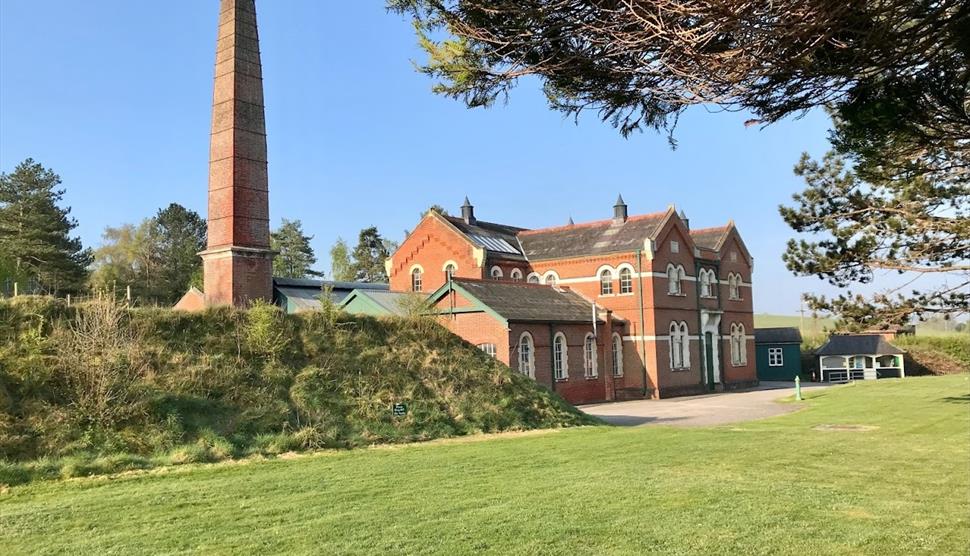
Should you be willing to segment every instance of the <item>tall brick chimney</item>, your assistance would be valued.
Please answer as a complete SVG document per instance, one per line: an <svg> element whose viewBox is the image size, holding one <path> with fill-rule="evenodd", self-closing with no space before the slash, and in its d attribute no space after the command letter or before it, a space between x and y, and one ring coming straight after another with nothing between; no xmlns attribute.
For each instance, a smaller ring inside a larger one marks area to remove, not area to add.
<svg viewBox="0 0 970 556"><path fill-rule="evenodd" d="M272 296L272 252L270 248L267 153L262 77L255 6L255 0L221 0L221 5L216 60L211 134L207 248L203 253L205 302L207 306L232 305L242 307L257 299L270 300Z"/></svg>

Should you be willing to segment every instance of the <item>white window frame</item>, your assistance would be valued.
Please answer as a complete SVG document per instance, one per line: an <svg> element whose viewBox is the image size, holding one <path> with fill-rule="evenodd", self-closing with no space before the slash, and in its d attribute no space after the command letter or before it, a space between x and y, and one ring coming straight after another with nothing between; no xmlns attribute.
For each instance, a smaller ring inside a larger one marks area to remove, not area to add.
<svg viewBox="0 0 970 556"><path fill-rule="evenodd" d="M589 379L598 378L598 347L596 343L596 338L592 333L588 333L585 338L583 346L584 362L584 369L585 377Z"/></svg>
<svg viewBox="0 0 970 556"><path fill-rule="evenodd" d="M680 252L679 246L680 248L679 242L676 240L671 240L670 243L670 252L676 254Z"/></svg>
<svg viewBox="0 0 970 556"><path fill-rule="evenodd" d="M623 342L622 337L618 334L614 332L612 340L613 366L613 377L622 377L624 373L623 360Z"/></svg>
<svg viewBox="0 0 970 556"><path fill-rule="evenodd" d="M423 281L424 269L420 265L416 265L412 266L410 274L411 278L411 291L415 293L423 293Z"/></svg>
<svg viewBox="0 0 970 556"><path fill-rule="evenodd" d="M627 267L622 267L619 271L620 290L619 291L620 295L630 295L634 293L633 278L633 270Z"/></svg>
<svg viewBox="0 0 970 556"><path fill-rule="evenodd" d="M456 263L452 261L448 261L443 267L443 271L445 275L446 281L451 281L454 275L458 271L458 267Z"/></svg>
<svg viewBox="0 0 970 556"><path fill-rule="evenodd" d="M682 284L680 278L679 268L671 263L667 267L668 291L668 295L675 296L681 295L682 291Z"/></svg>
<svg viewBox="0 0 970 556"><path fill-rule="evenodd" d="M541 284L542 280L541 276L537 273L534 272L529 274L526 281L530 284Z"/></svg>
<svg viewBox="0 0 970 556"><path fill-rule="evenodd" d="M484 343L477 346L481 351L493 358L497 358L497 348L496 344L492 343Z"/></svg>
<svg viewBox="0 0 970 556"><path fill-rule="evenodd" d="M531 378L535 378L535 345L533 337L529 332L523 332L519 339L517 346L518 356L518 371L522 374ZM527 345L527 350L523 350L523 344Z"/></svg>
<svg viewBox="0 0 970 556"><path fill-rule="evenodd" d="M554 271L549 271L544 274L543 279L543 284L553 286L557 286L560 280L559 274Z"/></svg>
<svg viewBox="0 0 970 556"><path fill-rule="evenodd" d="M490 268L489 277L493 280L500 280L504 278L504 273L500 266L494 266Z"/></svg>
<svg viewBox="0 0 970 556"><path fill-rule="evenodd" d="M768 363L769 367L784 367L784 352L783 348L777 347L768 348Z"/></svg>
<svg viewBox="0 0 970 556"><path fill-rule="evenodd" d="M561 332L554 335L552 347L553 364L555 380L560 381L564 381L568 380L568 342L565 335ZM558 351L561 344L561 352Z"/></svg>
<svg viewBox="0 0 970 556"><path fill-rule="evenodd" d="M742 323L733 323L731 326L731 355L732 365L738 367L747 365L746 334L746 329Z"/></svg>
<svg viewBox="0 0 970 556"><path fill-rule="evenodd" d="M523 280L523 274L520 269L516 268L510 272L510 279L515 282L519 282Z"/></svg>
<svg viewBox="0 0 970 556"><path fill-rule="evenodd" d="M600 295L605 296L614 295L613 282L613 272L609 269L604 269L599 273L600 291Z"/></svg>

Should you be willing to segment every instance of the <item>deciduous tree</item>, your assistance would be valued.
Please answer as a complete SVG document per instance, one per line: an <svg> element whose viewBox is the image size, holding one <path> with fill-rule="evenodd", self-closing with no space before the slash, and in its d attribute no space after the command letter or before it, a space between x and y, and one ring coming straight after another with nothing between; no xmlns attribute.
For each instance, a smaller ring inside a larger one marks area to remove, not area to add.
<svg viewBox="0 0 970 556"><path fill-rule="evenodd" d="M331 276L333 280L338 281L349 282L355 280L355 272L353 262L351 261L349 247L344 239L338 237L337 240L330 250L331 264Z"/></svg>

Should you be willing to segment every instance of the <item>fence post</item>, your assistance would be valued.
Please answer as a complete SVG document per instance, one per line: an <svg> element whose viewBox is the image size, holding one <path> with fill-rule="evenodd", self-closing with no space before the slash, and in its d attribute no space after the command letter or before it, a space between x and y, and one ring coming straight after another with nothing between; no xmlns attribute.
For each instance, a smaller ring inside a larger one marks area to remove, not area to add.
<svg viewBox="0 0 970 556"><path fill-rule="evenodd" d="M795 379L795 397L797 401L803 401L801 390L800 380L800 376L796 374Z"/></svg>
<svg viewBox="0 0 970 556"><path fill-rule="evenodd" d="M13 284L13 297L17 297L18 295L18 282L15 281Z"/></svg>

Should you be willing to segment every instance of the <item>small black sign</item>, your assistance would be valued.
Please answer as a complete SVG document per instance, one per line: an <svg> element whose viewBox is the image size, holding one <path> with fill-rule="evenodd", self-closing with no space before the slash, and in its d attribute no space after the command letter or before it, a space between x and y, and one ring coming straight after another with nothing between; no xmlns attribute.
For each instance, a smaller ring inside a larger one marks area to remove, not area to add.
<svg viewBox="0 0 970 556"><path fill-rule="evenodd" d="M406 404L402 403L395 403L392 407L392 412L394 417L403 417L407 415L408 409Z"/></svg>

